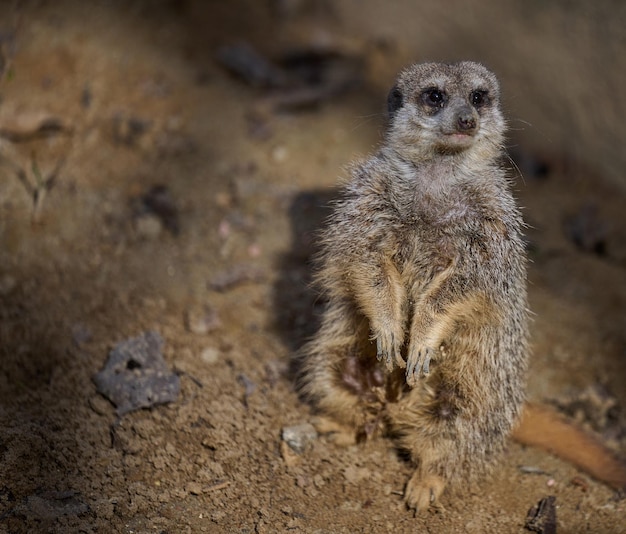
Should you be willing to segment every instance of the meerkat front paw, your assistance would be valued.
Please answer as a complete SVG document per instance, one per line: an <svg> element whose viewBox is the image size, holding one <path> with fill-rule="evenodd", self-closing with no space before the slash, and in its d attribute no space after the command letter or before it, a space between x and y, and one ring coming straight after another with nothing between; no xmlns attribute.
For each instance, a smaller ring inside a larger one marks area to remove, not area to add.
<svg viewBox="0 0 626 534"><path fill-rule="evenodd" d="M421 476L420 471L416 471L406 485L404 497L408 508L413 509L416 514L426 510L431 506L437 506L437 500L443 492L446 484L441 477L434 475Z"/></svg>
<svg viewBox="0 0 626 534"><path fill-rule="evenodd" d="M396 364L400 368L405 368L406 364L401 355L400 345L394 333L390 332L389 333L379 334L375 336L377 344L377 359L380 361L384 361L387 371L392 372Z"/></svg>
<svg viewBox="0 0 626 534"><path fill-rule="evenodd" d="M414 346L412 345L407 359L406 368L406 381L409 386L412 387L416 386L421 376L427 377L430 372L430 362L434 352L433 348L421 346Z"/></svg>

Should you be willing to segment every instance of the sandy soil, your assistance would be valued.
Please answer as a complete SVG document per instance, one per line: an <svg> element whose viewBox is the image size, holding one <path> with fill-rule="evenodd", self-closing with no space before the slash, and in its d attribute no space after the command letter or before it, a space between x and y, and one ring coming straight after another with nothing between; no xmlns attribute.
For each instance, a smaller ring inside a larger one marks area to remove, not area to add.
<svg viewBox="0 0 626 534"><path fill-rule="evenodd" d="M510 149L524 177L513 171L529 229L533 353L528 394L535 399L576 400L569 411L617 450L626 451L626 244L623 130L626 59L623 3L485 1L479 4L454 0L439 3L295 0L215 2L165 0L157 2L4 2L0 7L0 342L0 532L522 532L528 509L545 496L556 495L558 532L626 533L626 501L549 454L512 443L492 478L442 499L446 510L413 517L400 497L411 468L384 439L341 450L319 437L297 456L281 441L282 428L310 421L310 409L299 400L289 377L290 356L314 326L316 301L307 286L314 228L318 227L346 164L372 150L380 138L385 97L397 70L415 60L481 59L501 76L511 130ZM93 379L116 343L152 330L163 336L165 362L181 379L178 401L117 417L114 406L97 392ZM288 74L306 82L295 88L272 76L252 86L232 75L216 60L221 46L244 42L275 62L291 53ZM537 467L542 473L530 475L518 466ZM322 102L309 107L311 93Z"/></svg>

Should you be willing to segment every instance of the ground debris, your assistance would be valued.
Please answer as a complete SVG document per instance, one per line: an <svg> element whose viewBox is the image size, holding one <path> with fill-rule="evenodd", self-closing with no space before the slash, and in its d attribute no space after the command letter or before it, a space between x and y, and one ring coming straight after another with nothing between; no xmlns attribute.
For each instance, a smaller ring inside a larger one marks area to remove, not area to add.
<svg viewBox="0 0 626 534"><path fill-rule="evenodd" d="M556 534L557 530L556 507L556 496L549 496L542 499L528 511L524 527L528 530L542 534Z"/></svg>
<svg viewBox="0 0 626 534"><path fill-rule="evenodd" d="M20 143L48 137L57 134L72 134L72 128L64 119L44 112L33 112L29 113L23 112L13 116L5 117L0 125L0 138L3 138L14 143Z"/></svg>
<svg viewBox="0 0 626 534"><path fill-rule="evenodd" d="M143 335L120 342L111 351L106 365L93 379L98 391L112 402L116 407L117 414L121 416L131 411L156 405L176 401L180 390L180 381L177 375L169 371L162 355L163 340L157 332L148 332Z"/></svg>
<svg viewBox="0 0 626 534"><path fill-rule="evenodd" d="M519 471L525 474L545 475L549 475L551 474L538 467L534 466L521 465L519 466L518 467Z"/></svg>

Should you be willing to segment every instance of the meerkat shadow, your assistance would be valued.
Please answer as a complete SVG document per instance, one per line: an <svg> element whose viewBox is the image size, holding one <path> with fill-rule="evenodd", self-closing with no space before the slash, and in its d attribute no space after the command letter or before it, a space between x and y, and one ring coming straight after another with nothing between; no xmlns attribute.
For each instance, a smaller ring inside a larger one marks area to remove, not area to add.
<svg viewBox="0 0 626 534"><path fill-rule="evenodd" d="M294 196L288 209L291 237L289 249L279 259L277 265L278 274L273 289L273 327L289 350L290 354L289 365L289 378L294 379L298 374L298 361L295 356L298 350L318 330L323 302L323 298L317 289L313 287L314 259L319 250L319 236L331 211L332 202L339 197L339 188L302 191Z"/></svg>

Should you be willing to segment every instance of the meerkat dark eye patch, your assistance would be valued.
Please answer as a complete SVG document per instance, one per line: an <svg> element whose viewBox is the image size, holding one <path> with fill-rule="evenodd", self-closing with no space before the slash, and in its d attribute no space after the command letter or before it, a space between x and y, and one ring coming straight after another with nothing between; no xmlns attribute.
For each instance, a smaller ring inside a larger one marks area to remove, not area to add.
<svg viewBox="0 0 626 534"><path fill-rule="evenodd" d="M387 107L389 115L392 116L397 110L403 106L403 95L401 91L397 85L390 90L388 95L387 102Z"/></svg>
<svg viewBox="0 0 626 534"><path fill-rule="evenodd" d="M475 108L479 108L489 104L490 101L488 91L484 90L474 90L470 95L470 100L472 104Z"/></svg>
<svg viewBox="0 0 626 534"><path fill-rule="evenodd" d="M429 88L422 92L421 96L422 102L431 107L436 108L441 108L445 105L446 99L446 93L437 88Z"/></svg>

